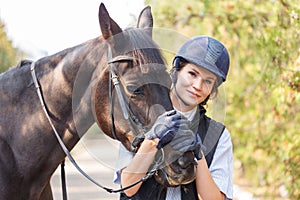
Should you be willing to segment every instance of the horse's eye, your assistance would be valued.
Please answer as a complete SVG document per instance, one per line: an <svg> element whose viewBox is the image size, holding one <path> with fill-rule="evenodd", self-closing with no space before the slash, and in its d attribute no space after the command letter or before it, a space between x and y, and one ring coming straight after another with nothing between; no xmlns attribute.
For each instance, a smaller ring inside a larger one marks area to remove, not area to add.
<svg viewBox="0 0 300 200"><path fill-rule="evenodd" d="M129 85L126 87L128 92L134 95L144 95L144 88L143 86L139 87L136 85Z"/></svg>
<svg viewBox="0 0 300 200"><path fill-rule="evenodd" d="M140 87L136 89L133 93L135 95L144 95L144 87Z"/></svg>
<svg viewBox="0 0 300 200"><path fill-rule="evenodd" d="M128 85L126 88L129 93L133 94L134 92L137 88L137 87L132 85Z"/></svg>

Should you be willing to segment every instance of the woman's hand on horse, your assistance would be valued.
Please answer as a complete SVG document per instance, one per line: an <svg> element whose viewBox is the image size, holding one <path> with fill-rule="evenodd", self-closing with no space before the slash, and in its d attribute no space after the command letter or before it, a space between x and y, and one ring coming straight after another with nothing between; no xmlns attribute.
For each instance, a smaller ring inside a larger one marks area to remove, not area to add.
<svg viewBox="0 0 300 200"><path fill-rule="evenodd" d="M189 126L189 121L187 120L179 113L174 110L173 110L166 112L157 118L153 126L152 127L145 135L146 138L151 140L158 137L159 141L157 147L159 149L163 147L171 141L179 130L183 129L187 129Z"/></svg>
<svg viewBox="0 0 300 200"><path fill-rule="evenodd" d="M176 151L180 152L182 154L189 151L193 151L196 158L198 160L202 159L203 154L202 151L203 146L202 143L201 139L197 133L195 133L189 129L181 129L178 134L176 134L170 143L169 143L173 150Z"/></svg>

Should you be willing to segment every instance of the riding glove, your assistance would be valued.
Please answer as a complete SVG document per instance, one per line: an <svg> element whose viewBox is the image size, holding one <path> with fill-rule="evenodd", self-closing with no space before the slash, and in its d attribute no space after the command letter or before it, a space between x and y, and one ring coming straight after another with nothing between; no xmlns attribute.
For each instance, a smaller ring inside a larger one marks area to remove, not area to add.
<svg viewBox="0 0 300 200"><path fill-rule="evenodd" d="M183 118L180 113L176 112L174 109L163 114L157 118L153 126L152 127L145 135L146 138L149 139L159 138L159 141L157 147L158 149L162 148L172 140L180 128L181 129L188 125L186 124L187 120L183 119Z"/></svg>
<svg viewBox="0 0 300 200"><path fill-rule="evenodd" d="M173 150L177 151L183 154L184 153L188 151L193 151L196 158L198 160L202 159L202 143L200 138L198 134L196 134L192 131L189 129L180 129L180 131L175 135L173 139L170 143L170 147L171 146Z"/></svg>

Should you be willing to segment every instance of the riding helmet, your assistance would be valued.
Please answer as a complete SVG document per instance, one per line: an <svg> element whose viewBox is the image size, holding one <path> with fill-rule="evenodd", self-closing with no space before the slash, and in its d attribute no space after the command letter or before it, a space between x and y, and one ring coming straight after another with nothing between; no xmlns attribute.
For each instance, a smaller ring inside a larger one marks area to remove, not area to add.
<svg viewBox="0 0 300 200"><path fill-rule="evenodd" d="M186 41L178 51L173 61L173 65L178 65L178 60L183 59L198 66L202 67L208 70L217 76L218 80L218 86L225 81L228 73L230 63L230 59L229 54L226 48L222 43L215 39L211 37L207 36L196 36Z"/></svg>

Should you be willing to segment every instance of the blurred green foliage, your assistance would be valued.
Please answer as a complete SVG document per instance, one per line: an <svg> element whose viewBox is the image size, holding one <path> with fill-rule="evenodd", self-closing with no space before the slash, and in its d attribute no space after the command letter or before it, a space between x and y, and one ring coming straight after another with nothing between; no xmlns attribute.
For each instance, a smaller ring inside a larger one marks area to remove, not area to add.
<svg viewBox="0 0 300 200"><path fill-rule="evenodd" d="M151 5L154 16L155 26L173 29L188 36L203 35L210 35L222 41L229 49L231 56L231 67L228 79L225 83L227 102L225 123L232 134L235 158L241 163L238 174L242 178L246 178L254 186L256 195L262 195L272 199L279 195L279 191L287 190L289 195L283 198L300 199L300 138L299 134L300 126L300 15L300 2L289 0L251 0L247 1L237 0L212 1L206 0L173 1L161 0L149 0L145 3Z"/></svg>
<svg viewBox="0 0 300 200"><path fill-rule="evenodd" d="M0 18L0 73L4 72L5 71L10 67L16 64L19 51L14 47L13 46L12 41L7 38L7 35L5 31L5 27L4 23L3 23Z"/></svg>
<svg viewBox="0 0 300 200"><path fill-rule="evenodd" d="M146 4L151 4L156 27L170 28L190 37L196 35L210 35L222 41L229 49L231 56L231 67L228 79L225 83L227 107L225 122L232 135L236 160L241 163L237 173L240 178L247 178L254 187L253 193L274 198L279 195L278 191L283 188L287 189L289 199L300 199L300 138L299 134L300 126L300 12L299 2L290 0L251 0L247 1L237 0L210 1L206 0L173 1L161 0L147 0ZM0 21L0 73L15 65L18 59L18 51L7 37L4 24ZM166 38L166 42L177 42L169 40L173 38ZM267 190L261 190L262 186Z"/></svg>

